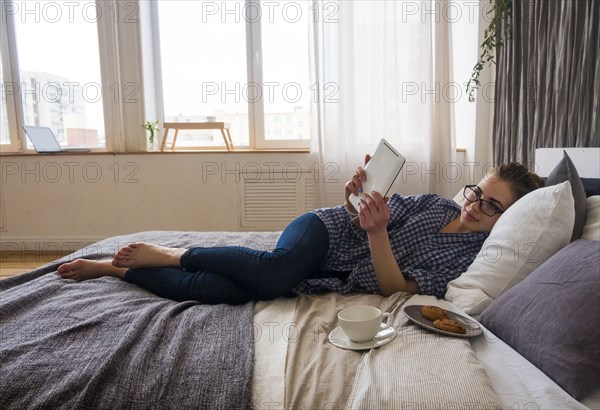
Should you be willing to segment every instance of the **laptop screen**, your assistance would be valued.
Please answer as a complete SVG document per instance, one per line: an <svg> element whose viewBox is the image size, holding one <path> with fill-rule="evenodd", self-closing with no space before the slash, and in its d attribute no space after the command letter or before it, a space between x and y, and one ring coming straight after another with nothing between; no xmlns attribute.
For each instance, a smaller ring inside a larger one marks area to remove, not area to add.
<svg viewBox="0 0 600 410"><path fill-rule="evenodd" d="M23 128L24 128L29 139L37 152L60 152L61 148L52 131L49 127L31 126L24 125Z"/></svg>

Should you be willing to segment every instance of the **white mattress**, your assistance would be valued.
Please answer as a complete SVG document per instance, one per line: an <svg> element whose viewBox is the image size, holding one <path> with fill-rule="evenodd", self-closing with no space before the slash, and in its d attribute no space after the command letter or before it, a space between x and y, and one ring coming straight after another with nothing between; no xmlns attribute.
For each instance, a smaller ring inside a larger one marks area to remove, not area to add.
<svg viewBox="0 0 600 410"><path fill-rule="evenodd" d="M485 329L484 335L472 340L472 346L478 358L489 376L492 386L504 408L509 409L600 409L600 389L581 403L574 399L546 375L501 340ZM264 408L279 409L284 407L285 364L288 340L287 332L293 319L296 299L278 299L272 302L261 302L256 305L254 321L255 327L255 363L253 379L253 400L255 408ZM459 313L465 314L450 303L431 296L414 295L406 304L434 304Z"/></svg>

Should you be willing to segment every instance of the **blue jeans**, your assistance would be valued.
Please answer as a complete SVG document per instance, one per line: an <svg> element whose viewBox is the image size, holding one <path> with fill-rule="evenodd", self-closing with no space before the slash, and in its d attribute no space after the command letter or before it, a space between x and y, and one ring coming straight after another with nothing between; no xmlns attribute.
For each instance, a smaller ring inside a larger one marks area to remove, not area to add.
<svg viewBox="0 0 600 410"><path fill-rule="evenodd" d="M326 274L319 271L319 267L326 255L329 247L329 237L327 229L319 217L312 213L307 213L292 221L282 233L273 251L261 251L244 247L235 246L202 248L198 247L187 250L180 259L181 269L173 268L146 268L130 269L126 272L124 280L138 285L160 296L178 301L195 300L209 304L227 303L232 304L242 304L254 300L266 300L289 295L293 288L307 278Z"/></svg>

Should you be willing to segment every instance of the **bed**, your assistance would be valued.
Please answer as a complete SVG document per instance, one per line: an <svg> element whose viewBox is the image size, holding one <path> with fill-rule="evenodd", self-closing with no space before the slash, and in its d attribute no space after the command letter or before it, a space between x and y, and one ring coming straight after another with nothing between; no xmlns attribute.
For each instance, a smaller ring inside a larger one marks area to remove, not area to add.
<svg viewBox="0 0 600 410"><path fill-rule="evenodd" d="M449 287L445 300L400 292L385 298L377 295L305 295L237 306L204 306L193 301L177 302L164 299L136 286L108 276L79 283L62 279L55 270L61 263L81 257L101 260L129 242L144 241L170 246L217 245L236 244L271 250L279 233L185 232L145 232L105 239L33 271L0 282L0 409L64 408L151 408L362 409L499 408L522 409L600 409L599 343L600 313L595 304L600 303L600 195L595 193L598 175L586 175L590 183L584 198L585 214L578 239L572 240L577 218L575 176L564 159L547 177L559 179L522 205L511 207L501 229L493 231L473 266ZM379 348L366 350L342 350L330 344L328 335L336 328L336 315L342 308L359 304L374 305L394 315L395 339ZM403 312L408 305L436 305L471 318L481 325L484 334L473 338L446 337L414 325ZM516 244L503 237L516 225L521 227ZM572 292L567 294L545 291L550 283ZM532 219L531 203L535 203L540 222ZM585 317L584 325L575 327L573 318ZM482 272L502 273L492 281ZM522 227L527 217L532 232ZM567 358L572 368L560 367ZM531 293L537 297L520 304ZM541 202L545 203L544 213L538 209Z"/></svg>

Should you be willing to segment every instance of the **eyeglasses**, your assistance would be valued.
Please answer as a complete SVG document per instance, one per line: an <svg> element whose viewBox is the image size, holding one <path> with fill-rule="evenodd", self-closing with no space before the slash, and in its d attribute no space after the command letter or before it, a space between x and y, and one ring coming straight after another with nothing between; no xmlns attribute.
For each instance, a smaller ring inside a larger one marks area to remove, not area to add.
<svg viewBox="0 0 600 410"><path fill-rule="evenodd" d="M477 185L466 185L463 192L463 195L466 200L472 203L479 201L480 207L481 212L490 217L494 216L496 214L502 214L504 211L500 209L490 201L484 200L481 197L481 193Z"/></svg>

